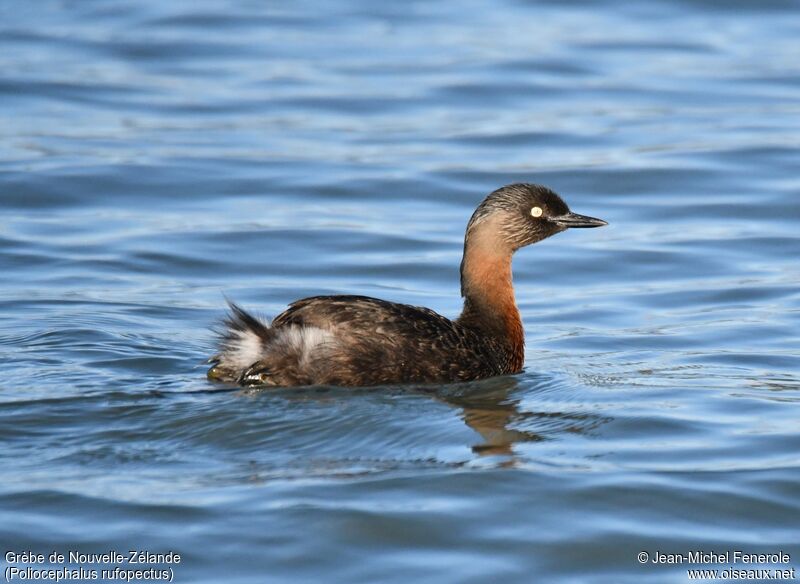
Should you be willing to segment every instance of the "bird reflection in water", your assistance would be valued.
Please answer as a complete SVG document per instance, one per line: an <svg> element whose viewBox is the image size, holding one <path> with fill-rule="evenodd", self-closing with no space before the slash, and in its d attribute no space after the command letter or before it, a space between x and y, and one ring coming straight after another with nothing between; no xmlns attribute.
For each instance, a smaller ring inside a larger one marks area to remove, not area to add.
<svg viewBox="0 0 800 584"><path fill-rule="evenodd" d="M558 395L568 396L570 388L558 382L550 375L526 374L521 380L520 376L500 376L478 381L441 385L421 385L389 386L382 388L381 395L385 396L389 393L407 395L414 394L427 396L457 409L463 422L480 436L480 441L470 445L472 452L479 456L500 456L511 457L502 466L513 466L516 462L515 445L558 439L565 434L587 435L611 419L590 412L579 403L572 404L571 412L554 407ZM257 388L239 389L237 393L254 397L274 396L291 401L333 402L375 393L375 388L344 389L330 386L311 386L306 388L283 390ZM532 404L522 404L524 396L535 396L538 392L546 396L547 409L532 410L524 409Z"/></svg>
<svg viewBox="0 0 800 584"><path fill-rule="evenodd" d="M585 412L539 411L527 411L521 408L521 399L519 395L520 383L517 376L502 376L485 380L454 385L435 393L439 399L461 410L461 417L467 426L480 435L482 442L472 445L472 451L481 456L513 456L515 443L538 442L551 439L564 432L586 434L609 420L605 417Z"/></svg>

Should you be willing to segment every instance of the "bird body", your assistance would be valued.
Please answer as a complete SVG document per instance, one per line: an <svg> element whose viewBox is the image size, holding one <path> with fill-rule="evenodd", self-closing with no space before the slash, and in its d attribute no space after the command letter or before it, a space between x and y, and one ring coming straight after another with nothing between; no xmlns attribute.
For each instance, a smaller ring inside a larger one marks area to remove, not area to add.
<svg viewBox="0 0 800 584"><path fill-rule="evenodd" d="M515 250L571 227L591 227L606 225L603 221L570 213L567 206L553 191L537 185L519 184L506 186L490 194L475 211L467 227L461 270L461 293L465 300L461 316L453 321L429 309L362 296L317 296L298 300L267 324L231 303L231 313L225 321L219 351L210 361L209 379L249 386L295 386L314 385L367 386L398 383L418 383L466 381L521 371L524 359L524 333L512 285L511 258Z"/></svg>

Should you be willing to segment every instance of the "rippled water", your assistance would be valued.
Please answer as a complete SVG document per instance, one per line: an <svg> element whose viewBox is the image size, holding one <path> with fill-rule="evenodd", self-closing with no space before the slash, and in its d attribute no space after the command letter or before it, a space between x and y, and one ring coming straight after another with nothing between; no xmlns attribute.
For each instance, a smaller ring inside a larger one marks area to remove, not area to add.
<svg viewBox="0 0 800 584"><path fill-rule="evenodd" d="M797 332L800 326L800 58L800 5L796 2L545 2L376 3L138 2L54 1L0 3L0 449L0 547L6 550L106 552L133 549L181 553L174 580L181 582L643 582L687 581L686 566L639 564L636 553L707 551L786 552L800 560L800 363ZM491 190L513 181L542 182L562 193L574 210L609 220L607 229L566 233L520 252L513 267L527 338L525 373L450 387L225 391L206 382L203 361L213 349L211 326L223 313L223 293L262 314L275 315L291 300L312 294L357 293L428 306L452 317L459 312L458 270L464 226L477 202Z"/></svg>

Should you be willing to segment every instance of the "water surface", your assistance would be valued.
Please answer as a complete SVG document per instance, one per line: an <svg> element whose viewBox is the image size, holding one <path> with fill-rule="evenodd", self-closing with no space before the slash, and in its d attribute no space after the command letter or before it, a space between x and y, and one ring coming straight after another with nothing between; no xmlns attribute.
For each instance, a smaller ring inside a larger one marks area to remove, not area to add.
<svg viewBox="0 0 800 584"><path fill-rule="evenodd" d="M603 2L316 2L295 6L231 1L115 2L9 2L0 7L0 441L0 548L7 550L106 552L133 549L180 553L177 582L684 582L687 566L639 564L638 552L788 552L797 566L800 480L800 268L800 142L800 4L788 0L720 5L702 0L639 3ZM459 313L458 268L465 222L484 194L513 181L541 182L560 192L575 211L609 220L605 229L568 232L519 253L514 264L518 301L526 328L527 366L521 375L447 387L227 391L206 382L204 361L213 350L212 325L224 314L223 294L264 315L275 315L291 300L313 294L354 293L428 306L452 317Z"/></svg>

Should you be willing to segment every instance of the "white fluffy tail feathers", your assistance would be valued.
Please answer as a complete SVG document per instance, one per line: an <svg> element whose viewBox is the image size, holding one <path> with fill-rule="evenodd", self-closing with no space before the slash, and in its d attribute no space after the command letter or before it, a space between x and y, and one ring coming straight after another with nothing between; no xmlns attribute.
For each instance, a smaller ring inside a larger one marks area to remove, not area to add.
<svg viewBox="0 0 800 584"><path fill-rule="evenodd" d="M250 314L229 300L230 312L222 323L222 330L220 331L219 352L208 360L212 365L208 372L208 378L215 381L236 383L242 372L265 355L267 345L274 339L274 331L264 322Z"/></svg>

